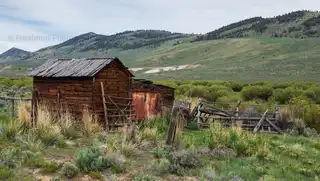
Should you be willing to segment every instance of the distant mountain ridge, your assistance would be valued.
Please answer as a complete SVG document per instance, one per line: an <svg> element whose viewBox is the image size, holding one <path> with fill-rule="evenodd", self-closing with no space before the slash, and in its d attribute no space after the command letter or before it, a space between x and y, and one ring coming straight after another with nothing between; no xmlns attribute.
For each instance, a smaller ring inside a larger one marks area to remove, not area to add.
<svg viewBox="0 0 320 181"><path fill-rule="evenodd" d="M104 35L91 32L77 36L59 44L43 48L37 51L23 55L11 53L6 52L0 56L0 67L3 62L6 68L0 69L0 76L23 76L33 68L52 58L77 58L100 57L119 57L125 65L135 70L135 76L142 78L159 79L163 78L168 79L238 79L251 80L255 79L262 80L268 79L277 80L286 80L319 81L320 73L320 56L319 52L320 38L320 12L297 11L271 18L254 17L225 26L211 32L199 35L178 33L161 30L146 30L126 31L111 35Z"/></svg>
<svg viewBox="0 0 320 181"><path fill-rule="evenodd" d="M320 12L304 11L297 11L293 12L271 18L254 17L225 26L213 31L197 37L195 41L220 39L229 38L255 37L257 36L280 37L301 38L320 37Z"/></svg>
<svg viewBox="0 0 320 181"><path fill-rule="evenodd" d="M107 56L107 52L111 49L116 49L122 51L137 49L145 47L155 48L166 42L177 39L181 39L190 37L192 35L180 33L173 33L168 31L160 30L138 30L134 31L127 31L111 35L104 35L98 34L91 32L80 35L72 38L66 41L59 44L43 48L39 50L34 52L29 56L23 57L12 62L10 63L35 64L40 64L45 60L49 58L72 57L80 58L81 57L96 57Z"/></svg>
<svg viewBox="0 0 320 181"><path fill-rule="evenodd" d="M18 59L28 58L31 54L32 53L27 51L17 48L14 47L10 49L0 55L0 63L10 63L11 61L20 60Z"/></svg>

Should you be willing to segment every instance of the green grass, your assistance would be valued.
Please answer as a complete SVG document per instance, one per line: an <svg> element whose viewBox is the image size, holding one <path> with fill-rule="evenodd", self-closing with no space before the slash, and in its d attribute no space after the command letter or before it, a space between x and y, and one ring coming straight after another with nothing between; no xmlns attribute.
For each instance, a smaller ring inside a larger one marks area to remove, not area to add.
<svg viewBox="0 0 320 181"><path fill-rule="evenodd" d="M187 41L175 46L172 45L178 40L169 41L156 48L144 47L136 49L126 50L112 49L108 50L109 56L116 56L120 58L127 67L134 68L143 67L147 69L135 73L137 78L146 78L155 80L160 79L179 79L183 80L187 79L192 80L196 79L205 80L230 80L253 81L261 80L284 81L314 81L319 82L319 74L320 65L319 61L320 55L318 51L320 47L318 38L308 38L304 39L290 38L280 38L258 37L256 38L250 38L228 39L204 41L190 43ZM147 67L159 67L181 65L186 64L200 64L197 68L174 71L170 71L152 74L145 74L144 72L151 69ZM6 74L13 74L17 72L21 73L22 70L9 70L0 72L0 76ZM84 57L90 55L82 55Z"/></svg>
<svg viewBox="0 0 320 181"><path fill-rule="evenodd" d="M99 134L88 137L82 137L73 141L75 144L60 148L50 146L37 150L28 150L29 148L25 143L9 141L5 137L1 137L0 142L0 149L1 153L7 153L1 156L0 161L7 164L0 168L0 179L14 180L20 177L24 177L28 180L33 180L42 176L53 178L58 176L63 179L68 179L66 176L78 179L85 174L93 178L102 180L106 179L106 175L112 175L123 178L141 180L147 179L156 180L185 180L188 176L200 180L200 177L209 175L203 172L209 169L211 174L215 173L217 180L229 180L237 176L241 177L243 180L254 181L263 177L278 180L290 180L294 181L307 180L314 180L315 176L319 174L320 146L318 138L295 137L287 135L277 135L257 134L242 132L234 132L224 129L224 137L219 138L218 129L215 129L215 140L217 141L212 150L222 151L222 155L215 152L208 152L204 154L200 154L199 150L203 150L211 145L212 138L209 130L194 131L188 130L183 131L181 137L182 141L181 148L172 151L169 147L164 147L164 138L163 133L166 132L165 119L157 119L152 120L137 132L141 132L144 129L157 129L158 140L143 140L143 143L152 143L146 148L142 148L139 142L135 143L136 151L135 156L125 157L121 154L120 144L130 144L118 134L108 134L106 138L102 138ZM114 139L116 146L114 152L110 152L108 140ZM244 145L249 154L239 154L242 150ZM31 169L39 169L38 174L27 172ZM267 143L267 148L261 150L263 142ZM94 169L83 169L83 167L89 167ZM24 140L24 132L20 137ZM237 154L231 154L234 150ZM70 166L63 165L64 162ZM188 145L188 149L183 147ZM228 153L223 156L223 152ZM79 153L83 153L80 158ZM15 167L12 166L14 162ZM78 168L80 172L78 175Z"/></svg>
<svg viewBox="0 0 320 181"><path fill-rule="evenodd" d="M155 74L144 74L142 71L137 73L137 77L144 77L152 79L193 79L230 80L254 81L261 80L284 81L292 80L310 81L318 81L320 65L318 61L320 54L317 53L317 49L319 48L318 39L304 39L278 38L245 38L241 39L230 39L222 40L204 41L193 43L187 43L172 47L168 47L162 50L153 52L137 58L139 61L134 67L164 66L168 66L188 64L200 64L201 66L194 69L164 72Z"/></svg>
<svg viewBox="0 0 320 181"><path fill-rule="evenodd" d="M240 157L226 158L210 160L208 164L213 167L217 171L219 175L237 175L246 180L257 180L263 176L267 175L271 176L277 180L312 180L319 174L319 170L320 150L314 147L320 139L314 140L302 137L294 137L286 135L283 136L279 135L259 135L259 137L265 138L269 144L270 148L269 158L265 161L260 161L253 157ZM191 131L189 132L184 132L185 136L190 136L196 139L194 142L196 147L202 147L207 145L209 135L209 131ZM298 157L293 153L301 153Z"/></svg>

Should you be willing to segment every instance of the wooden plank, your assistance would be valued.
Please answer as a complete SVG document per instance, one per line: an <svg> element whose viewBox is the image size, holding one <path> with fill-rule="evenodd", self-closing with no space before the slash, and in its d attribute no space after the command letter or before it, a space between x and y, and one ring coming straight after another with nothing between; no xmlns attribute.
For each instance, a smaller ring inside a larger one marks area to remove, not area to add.
<svg viewBox="0 0 320 181"><path fill-rule="evenodd" d="M272 121L271 121L267 118L266 117L266 121L275 129L280 133L282 133L282 131L279 127L272 123Z"/></svg>
<svg viewBox="0 0 320 181"><path fill-rule="evenodd" d="M105 119L106 128L108 129L109 128L108 124L107 115L107 107L105 98L104 85L102 81L101 84L101 89L102 95L103 105L104 109Z"/></svg>
<svg viewBox="0 0 320 181"><path fill-rule="evenodd" d="M26 101L30 101L33 99L31 98L24 98L12 97L0 96L0 99L3 100L15 100Z"/></svg>
<svg viewBox="0 0 320 181"><path fill-rule="evenodd" d="M266 115L267 114L269 110L267 109L263 115L262 116L260 120L257 124L255 128L254 127L254 132L257 132L260 127L262 123L265 119Z"/></svg>

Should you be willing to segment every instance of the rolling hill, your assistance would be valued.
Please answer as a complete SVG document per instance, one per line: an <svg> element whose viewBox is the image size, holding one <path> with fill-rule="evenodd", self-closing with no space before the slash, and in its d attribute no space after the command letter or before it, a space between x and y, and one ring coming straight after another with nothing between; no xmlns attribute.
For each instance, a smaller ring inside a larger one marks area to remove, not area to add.
<svg viewBox="0 0 320 181"><path fill-rule="evenodd" d="M320 43L320 12L298 11L271 18L256 17L231 24L203 35L186 34L157 30L147 30L127 31L109 36L92 33L92 32L77 36L60 44L44 48L32 53L28 56L10 61L10 68L0 70L0 75L5 76L23 75L32 68L39 65L49 58L80 57L118 57L129 67L133 70L138 78L159 79L230 79L246 81L266 80L281 81L291 80L308 81L320 81Z"/></svg>
<svg viewBox="0 0 320 181"><path fill-rule="evenodd" d="M297 11L270 18L254 17L222 27L218 29L213 31L197 37L195 41L220 39L229 38L256 37L256 36L279 37L302 38L315 37L320 38L320 12L302 11Z"/></svg>
<svg viewBox="0 0 320 181"><path fill-rule="evenodd" d="M13 48L10 49L0 55L0 63L12 63L10 62L20 61L21 59L28 58L31 54L31 52L30 52L13 47Z"/></svg>

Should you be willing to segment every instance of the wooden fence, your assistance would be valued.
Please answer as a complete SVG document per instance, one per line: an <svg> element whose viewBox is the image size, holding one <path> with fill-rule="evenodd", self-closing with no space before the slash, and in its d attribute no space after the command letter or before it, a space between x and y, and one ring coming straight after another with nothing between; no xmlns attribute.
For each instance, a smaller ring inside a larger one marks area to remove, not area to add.
<svg viewBox="0 0 320 181"><path fill-rule="evenodd" d="M216 120L221 122L223 126L228 127L235 125L237 125L247 130L263 132L276 133L281 133L282 131L279 125L280 121L280 114L278 105L257 104L244 104L240 101L236 103L214 102L210 102L200 99L199 99L196 107L192 111L190 116L192 120L196 120L200 127L208 127L210 123L216 121ZM261 106L261 111L257 111L257 107Z"/></svg>
<svg viewBox="0 0 320 181"><path fill-rule="evenodd" d="M16 106L15 106L17 101L32 101L32 99L30 98L24 98L10 97L0 96L0 100L3 100L7 102L10 102L11 106L11 116L14 117L15 117L15 110Z"/></svg>

